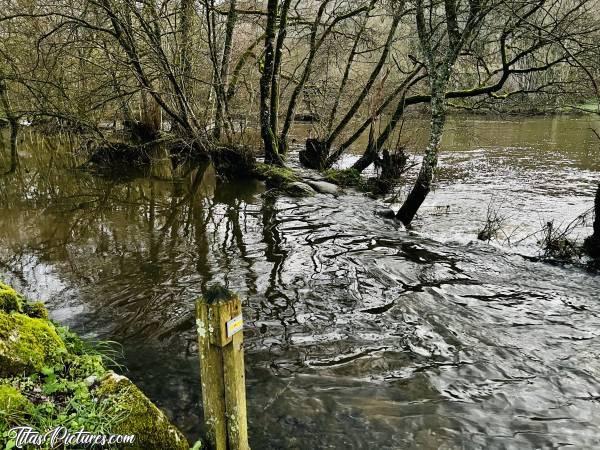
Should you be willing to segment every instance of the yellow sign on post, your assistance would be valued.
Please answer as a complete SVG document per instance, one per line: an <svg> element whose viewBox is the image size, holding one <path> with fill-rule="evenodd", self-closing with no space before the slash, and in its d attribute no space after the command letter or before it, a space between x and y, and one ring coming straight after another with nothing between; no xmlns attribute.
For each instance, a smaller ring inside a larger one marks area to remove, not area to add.
<svg viewBox="0 0 600 450"><path fill-rule="evenodd" d="M241 314L226 322L226 334L228 338L232 337L234 334L242 330L243 326L243 318Z"/></svg>

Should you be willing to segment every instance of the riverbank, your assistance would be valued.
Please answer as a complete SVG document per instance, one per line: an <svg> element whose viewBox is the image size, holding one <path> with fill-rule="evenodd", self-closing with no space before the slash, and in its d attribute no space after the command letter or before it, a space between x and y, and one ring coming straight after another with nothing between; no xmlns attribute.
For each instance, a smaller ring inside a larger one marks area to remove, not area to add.
<svg viewBox="0 0 600 450"><path fill-rule="evenodd" d="M30 427L41 434L55 429L59 438L69 433L74 435L82 430L103 439L112 439L117 443L127 443L127 448L134 450L188 450L189 446L185 437L149 399L127 378L107 369L108 356L84 341L65 327L58 326L48 319L48 313L43 304L29 302L10 287L0 282L0 436L8 449L24 443L40 443L39 448L53 448L51 441L32 436L26 437L24 432L19 433L18 427ZM78 443L87 443L90 436L82 434ZM103 448L121 448L116 443Z"/></svg>

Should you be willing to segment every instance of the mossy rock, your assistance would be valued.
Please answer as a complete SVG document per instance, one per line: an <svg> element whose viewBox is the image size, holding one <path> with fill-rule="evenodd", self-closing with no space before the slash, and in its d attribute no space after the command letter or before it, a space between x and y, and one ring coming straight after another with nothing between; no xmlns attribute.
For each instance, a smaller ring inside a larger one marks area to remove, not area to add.
<svg viewBox="0 0 600 450"><path fill-rule="evenodd" d="M0 421L6 426L11 427L23 424L28 413L33 406L16 388L8 384L0 384Z"/></svg>
<svg viewBox="0 0 600 450"><path fill-rule="evenodd" d="M20 313L7 313L0 310L0 377L4 378L22 374L29 374L40 371L43 367L51 365L59 361L67 352L64 344L58 335L53 325L44 319L32 318Z"/></svg>
<svg viewBox="0 0 600 450"><path fill-rule="evenodd" d="M7 427L28 423L35 427L62 425L78 430L83 423L92 429L109 429L112 434L135 435L135 444L126 446L132 450L171 450L188 450L189 446L183 434L169 422L168 418L128 379L107 371L100 353L65 327L55 326L47 318L47 312L41 303L28 303L10 287L1 284L2 291L11 294L5 298L18 299L23 312L0 310L0 378L11 379L0 381L0 442ZM98 415L100 409L104 414Z"/></svg>
<svg viewBox="0 0 600 450"><path fill-rule="evenodd" d="M285 184L295 182L299 180L294 171L286 167L282 167L278 166L261 163L257 163L255 169L255 173L258 178L267 182L268 187L279 187Z"/></svg>
<svg viewBox="0 0 600 450"><path fill-rule="evenodd" d="M23 311L28 317L43 319L47 320L49 317L48 312L46 308L43 303L39 302L33 303L25 303L23 307Z"/></svg>
<svg viewBox="0 0 600 450"><path fill-rule="evenodd" d="M99 397L110 398L113 405L111 413L117 415L124 414L124 419L110 429L113 434L130 435L135 435L135 442L127 448L131 450L189 450L189 444L181 432L171 424L165 414L152 403L128 378L109 372L100 382L96 392Z"/></svg>
<svg viewBox="0 0 600 450"><path fill-rule="evenodd" d="M351 168L346 169L330 169L326 170L323 174L326 180L330 182L338 185L344 187L355 187L359 188L364 187L365 183L361 176L360 172L358 170Z"/></svg>
<svg viewBox="0 0 600 450"><path fill-rule="evenodd" d="M23 300L21 296L12 288L0 282L0 310L9 313L14 311L18 312L22 312L23 308Z"/></svg>

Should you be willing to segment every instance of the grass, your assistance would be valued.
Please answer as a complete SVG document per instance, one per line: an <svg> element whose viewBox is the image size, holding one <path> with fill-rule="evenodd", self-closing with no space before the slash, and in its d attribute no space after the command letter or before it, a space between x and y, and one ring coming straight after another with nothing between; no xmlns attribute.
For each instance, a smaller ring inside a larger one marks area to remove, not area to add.
<svg viewBox="0 0 600 450"><path fill-rule="evenodd" d="M10 431L13 426L21 426L25 423L37 430L44 431L63 426L74 433L82 428L96 434L109 434L111 429L126 417L125 411L115 413L116 401L112 398L98 398L94 391L94 382L107 372L104 364L113 364L119 352L112 343L102 343L98 346L94 346L80 339L65 327L56 327L57 333L65 343L67 350L61 361L53 365L44 366L39 372L24 376L17 376L0 380L1 385L13 387L26 399L26 404L18 417L8 408L0 411L0 435L5 443L4 449L10 449L16 444Z"/></svg>

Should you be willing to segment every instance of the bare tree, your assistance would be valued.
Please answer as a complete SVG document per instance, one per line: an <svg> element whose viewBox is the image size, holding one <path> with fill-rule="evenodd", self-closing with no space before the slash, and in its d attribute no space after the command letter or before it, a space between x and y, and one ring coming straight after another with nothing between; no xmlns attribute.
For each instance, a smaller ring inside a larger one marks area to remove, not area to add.
<svg viewBox="0 0 600 450"><path fill-rule="evenodd" d="M416 24L421 50L423 54L428 74L430 89L430 95L431 125L429 143L426 149L419 174L412 190L398 212L397 216L405 225L409 225L429 192L433 178L433 172L437 165L439 148L446 117L446 91L453 67L461 51L475 33L483 18L486 5L477 0L469 0L467 7L463 9L460 0L444 0L443 15L434 18L439 8L433 1L416 0ZM463 24L461 30L459 23Z"/></svg>

